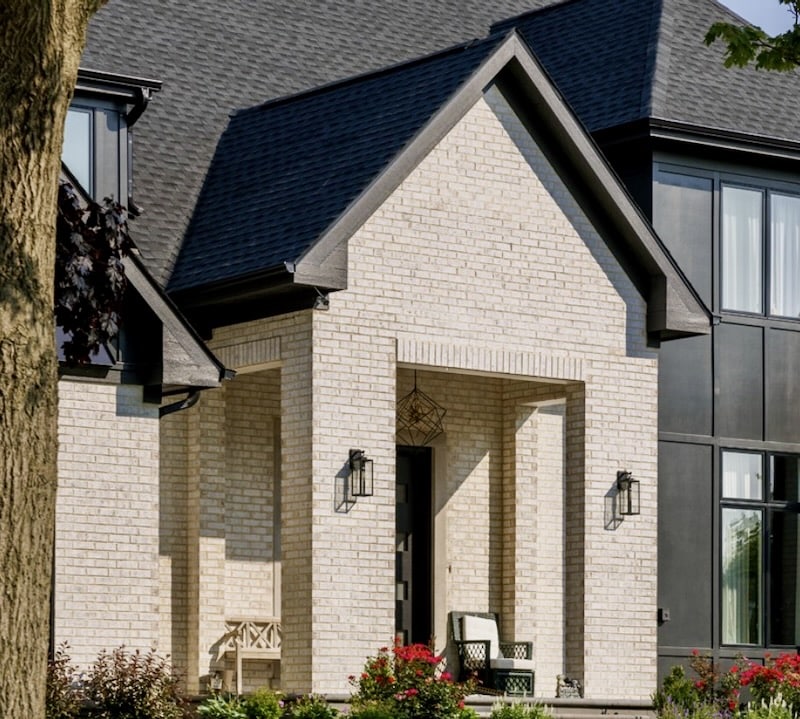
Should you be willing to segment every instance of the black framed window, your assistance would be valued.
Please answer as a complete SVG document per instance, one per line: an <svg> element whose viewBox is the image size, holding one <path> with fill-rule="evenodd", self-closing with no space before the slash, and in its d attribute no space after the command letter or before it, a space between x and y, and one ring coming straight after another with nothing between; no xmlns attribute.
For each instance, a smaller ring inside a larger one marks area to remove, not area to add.
<svg viewBox="0 0 800 719"><path fill-rule="evenodd" d="M800 196L766 189L722 184L721 233L721 310L790 318L800 317L800 202Z"/></svg>
<svg viewBox="0 0 800 719"><path fill-rule="evenodd" d="M93 111L90 107L71 106L68 111L64 131L64 138L61 159L73 176L89 195L93 195L93 167L94 125Z"/></svg>
<svg viewBox="0 0 800 719"><path fill-rule="evenodd" d="M800 593L797 588L800 575L800 524L798 520L800 477L800 456L793 455L724 450L721 459L722 470L720 527L721 531L721 644L761 646L778 645L796 646L800 641Z"/></svg>

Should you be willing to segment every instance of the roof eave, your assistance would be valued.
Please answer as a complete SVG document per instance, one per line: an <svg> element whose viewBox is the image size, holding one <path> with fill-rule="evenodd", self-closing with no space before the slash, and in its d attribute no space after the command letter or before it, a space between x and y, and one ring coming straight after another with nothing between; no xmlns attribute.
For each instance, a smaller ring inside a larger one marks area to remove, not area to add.
<svg viewBox="0 0 800 719"><path fill-rule="evenodd" d="M734 152L752 154L778 159L795 161L800 160L800 142L793 140L766 136L720 128L652 117L649 121L649 136L656 140L664 140Z"/></svg>
<svg viewBox="0 0 800 719"><path fill-rule="evenodd" d="M169 385L194 389L218 387L229 373L224 366L207 347L191 325L182 316L178 308L154 280L136 254L130 254L123 259L126 277L131 285L148 305L161 322L163 327L180 346L185 354L184 358L171 357L164 356L161 363L164 367L171 362L170 379Z"/></svg>
<svg viewBox="0 0 800 719"><path fill-rule="evenodd" d="M83 68L79 68L75 89L76 93L96 94L108 97L115 97L127 102L135 102L143 89L152 92L159 92L162 87L162 80L117 74Z"/></svg>

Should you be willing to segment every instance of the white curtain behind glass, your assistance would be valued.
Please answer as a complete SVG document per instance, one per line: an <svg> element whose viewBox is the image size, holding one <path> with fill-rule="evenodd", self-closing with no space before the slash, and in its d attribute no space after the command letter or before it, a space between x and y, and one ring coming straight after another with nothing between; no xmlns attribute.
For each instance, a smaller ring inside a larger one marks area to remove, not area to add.
<svg viewBox="0 0 800 719"><path fill-rule="evenodd" d="M756 500L763 500L762 463L762 455L755 453L724 452L722 458L722 497L729 498Z"/></svg>
<svg viewBox="0 0 800 719"><path fill-rule="evenodd" d="M771 314L789 317L800 317L800 198L776 194L771 197L771 255L770 268L771 290L770 310Z"/></svg>
<svg viewBox="0 0 800 719"><path fill-rule="evenodd" d="M762 313L762 195L760 191L731 187L723 187L722 208L722 303L723 309Z"/></svg>

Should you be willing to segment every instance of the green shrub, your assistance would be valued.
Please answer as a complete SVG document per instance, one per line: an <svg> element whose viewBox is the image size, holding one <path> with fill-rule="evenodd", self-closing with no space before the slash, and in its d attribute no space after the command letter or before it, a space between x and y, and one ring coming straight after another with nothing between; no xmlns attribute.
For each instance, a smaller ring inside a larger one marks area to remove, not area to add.
<svg viewBox="0 0 800 719"><path fill-rule="evenodd" d="M283 706L282 695L267 689L260 689L245 699L243 703L243 708L246 715L247 719L280 719L283 713Z"/></svg>
<svg viewBox="0 0 800 719"><path fill-rule="evenodd" d="M102 719L181 719L186 716L184 700L179 688L179 681L167 660L152 650L146 653L127 652L123 646L110 652L102 651L92 667L85 685L86 697L97 706L96 715Z"/></svg>
<svg viewBox="0 0 800 719"><path fill-rule="evenodd" d="M686 677L684 667L677 665L671 668L670 672L664 679L661 687L653 696L654 707L659 714L665 709L671 716L676 710L691 711L700 701L700 697L694 681Z"/></svg>
<svg viewBox="0 0 800 719"><path fill-rule="evenodd" d="M348 715L349 719L396 719L396 715L391 705L387 702L365 702L351 709Z"/></svg>
<svg viewBox="0 0 800 719"><path fill-rule="evenodd" d="M76 671L68 654L68 645L64 643L56 648L54 657L48 661L46 688L46 719L72 719L78 716L81 706L81 695L73 685L76 679Z"/></svg>
<svg viewBox="0 0 800 719"><path fill-rule="evenodd" d="M298 698L286 705L284 712L284 716L294 719L336 719L339 713L336 709L328 704L324 697L316 695L306 695Z"/></svg>
<svg viewBox="0 0 800 719"><path fill-rule="evenodd" d="M519 701L514 701L510 703L505 703L501 701L497 701L492 707L490 719L551 719L552 715L548 707L537 703L526 703Z"/></svg>
<svg viewBox="0 0 800 719"><path fill-rule="evenodd" d="M199 706L197 710L197 714L204 719L247 719L247 715L241 702L236 696L230 695L218 694L205 699Z"/></svg>

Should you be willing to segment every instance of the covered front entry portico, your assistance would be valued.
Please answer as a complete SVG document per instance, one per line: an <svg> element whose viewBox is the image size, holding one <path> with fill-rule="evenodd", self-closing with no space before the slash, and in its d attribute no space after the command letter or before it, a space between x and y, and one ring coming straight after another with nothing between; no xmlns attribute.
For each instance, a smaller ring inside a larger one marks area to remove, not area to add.
<svg viewBox="0 0 800 719"><path fill-rule="evenodd" d="M706 331L706 317L666 255L519 40L513 36L430 58L374 78L323 90L310 100L342 98L311 116L304 100L278 105L298 121L324 118L346 161L353 136L337 113L354 110L350 89L376 90L387 79L404 103L408 96L401 72L425 72L415 82L436 84L444 97L389 166L368 178L363 191L303 246L294 244L293 223L281 252L298 251L273 274L256 275L231 301L243 314L231 320L219 309L211 345L226 367L274 372L272 402L279 424L279 483L273 493L279 512L281 652L280 685L284 691L345 694L349 676L395 636L398 600L398 401L417 384L447 411L442 434L430 443L430 531L430 567L417 582L401 565L402 603L411 592L410 639L431 634L438 650L446 649L448 611L498 612L505 637L533 641L537 692L551 697L559 672L581 680L590 699L647 699L656 686L657 345L663 338ZM188 522L200 545L192 559L200 599L189 606L188 626L220 616L228 599L206 576L221 576L226 557L224 483L232 462L251 461L246 441L234 453L215 447L237 415L242 435L262 444L245 391L240 405L208 399L184 446L199 519ZM373 460L374 493L346 503L338 497L353 448ZM625 470L641 481L641 515L619 522L607 521L618 472ZM251 138L271 136L259 123L273 116L269 107L239 118ZM375 97L375 124L402 118L382 94ZM318 193L297 213L314 210L331 188L326 178ZM198 642L199 668L208 672L209 643ZM342 178L339 164L324 177ZM309 178L291 176L304 189Z"/></svg>
<svg viewBox="0 0 800 719"><path fill-rule="evenodd" d="M398 369L397 394L400 400L417 386L446 412L445 430L426 447L397 445L397 593L396 628L399 639L432 643L454 663L453 647L448 645L448 616L451 611L494 611L500 613L504 634L533 641L538 676L543 683L555 685L557 674L576 674L582 670L582 652L568 653L567 647L581 646L580 640L568 645L569 632L582 630L582 613L575 602L566 613L566 597L582 586L582 569L577 561L568 566L566 560L568 508L574 504L567 491L581 489L574 479L568 480L567 397L574 403L582 397L581 383L522 380L499 376L436 371L419 367ZM578 406L578 430L583 414Z"/></svg>

